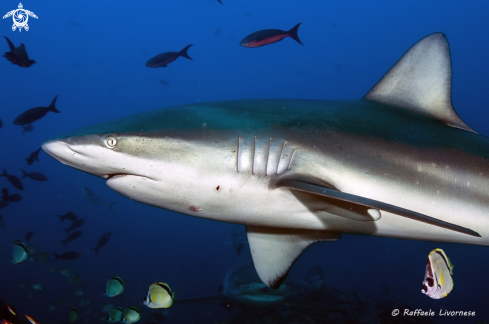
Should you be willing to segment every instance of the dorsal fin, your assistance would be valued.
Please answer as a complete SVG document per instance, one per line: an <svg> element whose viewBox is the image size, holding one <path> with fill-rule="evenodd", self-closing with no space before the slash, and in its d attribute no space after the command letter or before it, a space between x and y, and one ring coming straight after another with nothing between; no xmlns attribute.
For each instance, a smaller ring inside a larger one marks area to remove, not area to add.
<svg viewBox="0 0 489 324"><path fill-rule="evenodd" d="M451 61L449 45L444 33L435 33L425 37L410 48L370 91L365 97L366 99L404 108L427 116L442 122L450 126L476 133L462 121L453 108L451 100Z"/></svg>

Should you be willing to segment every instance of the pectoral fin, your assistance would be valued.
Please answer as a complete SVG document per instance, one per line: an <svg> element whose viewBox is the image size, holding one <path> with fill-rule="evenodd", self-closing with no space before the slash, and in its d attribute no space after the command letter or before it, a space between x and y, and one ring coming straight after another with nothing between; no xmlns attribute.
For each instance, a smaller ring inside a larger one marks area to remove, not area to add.
<svg viewBox="0 0 489 324"><path fill-rule="evenodd" d="M336 200L340 206L343 203L351 204L360 210L365 209L375 218L376 214L380 219L380 211L384 211L393 214L447 229L476 237L482 237L478 233L470 229L453 224L422 214L406 209L371 199L350 194L326 187L298 180L293 180L289 179L281 182L277 186L286 187L295 190L325 197L332 200ZM348 218L353 219L355 218L345 216ZM375 210L379 211L378 215ZM341 216L345 215L337 214Z"/></svg>
<svg viewBox="0 0 489 324"><path fill-rule="evenodd" d="M248 241L255 268L260 278L265 284L271 288L277 289L284 280L295 261L307 247L316 242L323 241L334 241L339 239L342 234L334 232L293 229L275 228L251 226L247 225L247 231Z"/></svg>

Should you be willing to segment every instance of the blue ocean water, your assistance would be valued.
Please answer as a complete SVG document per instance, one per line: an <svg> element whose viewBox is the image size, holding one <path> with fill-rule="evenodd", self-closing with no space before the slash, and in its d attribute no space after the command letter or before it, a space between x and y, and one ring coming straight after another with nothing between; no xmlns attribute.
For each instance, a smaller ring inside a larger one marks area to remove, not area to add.
<svg viewBox="0 0 489 324"><path fill-rule="evenodd" d="M167 282L183 298L214 294L237 256L229 242L235 232L245 233L244 226L199 219L140 204L117 194L105 186L104 180L63 165L41 152L38 161L29 166L24 159L47 138L83 126L138 112L188 103L240 99L280 98L349 100L362 97L415 42L433 32L446 32L451 47L453 74L452 100L457 113L471 128L488 137L489 60L488 21L489 4L486 0L463 3L456 1L367 1L222 0L222 5L215 0L155 1L52 1L47 2L23 2L24 7L37 15L39 19L29 18L29 31L12 31L12 18L0 21L1 36L6 36L17 46L24 42L28 53L37 63L27 69L12 64L2 57L0 61L0 117L4 125L0 130L0 167L20 177L21 170L43 172L48 178L47 183L23 179L25 190L19 191L0 179L10 192L22 195L23 200L0 210L5 226L0 232L0 299L44 323L66 323L69 307L77 307L82 323L106 304L123 307L136 306L145 312L142 322L151 320L150 311L140 304L150 284L157 281ZM313 244L298 260L288 277L301 281L313 264L321 264L328 286L369 296L379 303L383 300L399 301L415 309L476 311L475 318L433 316L434 323L477 323L489 320L488 276L489 258L487 247L345 235L338 242ZM435 248L444 248L455 266L455 288L446 299L434 300L420 293L428 253ZM165 323L224 323L237 314L217 305L176 305L169 309ZM25 262L14 266L9 260L13 240L24 238L27 231L36 232L31 241L42 252L59 253L76 250L82 257L73 261ZM239 46L240 39L255 31L272 28L287 30L300 22L299 35L304 47L289 38L275 44L253 49ZM50 113L35 123L33 131L22 134L22 128L12 122L22 112L32 107L47 106L57 94L59 114ZM76 288L57 272L49 273L47 269L50 264L69 267L83 278L83 288L90 305L80 306L80 298L72 295ZM81 237L64 247L60 241L66 238L67 221L61 224L57 216L72 211L86 220ZM195 44L187 51L194 62L181 57L164 68L145 68L146 60L162 52L179 51L189 44ZM127 282L125 294L111 299L103 295L106 279L119 275ZM108 208L94 205L83 196L81 186L87 186L106 202L117 201L114 217ZM92 250L101 234L112 231L112 238L97 256ZM18 2L7 0L0 3L1 15L17 8ZM30 286L39 281L44 283L43 291L34 291ZM8 51L7 43L0 39L1 53ZM29 284L24 290L17 286L23 280ZM50 304L57 308L48 313Z"/></svg>

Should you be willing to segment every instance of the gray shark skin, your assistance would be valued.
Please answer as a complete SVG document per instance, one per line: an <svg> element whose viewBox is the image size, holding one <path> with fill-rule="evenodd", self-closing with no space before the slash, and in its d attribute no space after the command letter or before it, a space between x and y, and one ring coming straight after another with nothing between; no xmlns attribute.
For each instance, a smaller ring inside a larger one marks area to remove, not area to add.
<svg viewBox="0 0 489 324"><path fill-rule="evenodd" d="M106 179L106 184L118 193L140 202L192 216L245 225L253 261L260 278L270 287L278 288L293 264L305 248L318 241L335 241L344 233L421 240L489 245L489 139L476 133L459 118L451 104L451 62L448 42L444 34L436 33L426 37L414 45L362 99L354 101L282 100L241 100L193 104L145 112L90 126L46 141L42 146L44 151L62 163Z"/></svg>

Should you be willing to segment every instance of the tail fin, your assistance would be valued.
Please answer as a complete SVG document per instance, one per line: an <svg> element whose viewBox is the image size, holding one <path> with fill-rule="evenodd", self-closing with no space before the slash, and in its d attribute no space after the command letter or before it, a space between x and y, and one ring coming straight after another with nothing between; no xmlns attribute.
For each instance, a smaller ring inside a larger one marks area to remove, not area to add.
<svg viewBox="0 0 489 324"><path fill-rule="evenodd" d="M5 36L3 36L6 40L7 41L11 52L13 52L15 49L15 47L11 41Z"/></svg>
<svg viewBox="0 0 489 324"><path fill-rule="evenodd" d="M119 202L113 202L108 204L109 208L113 214L115 217L116 215L116 214L112 207L117 203Z"/></svg>
<svg viewBox="0 0 489 324"><path fill-rule="evenodd" d="M49 107L48 107L50 111L57 113L60 113L55 106L56 101L59 95L57 95L53 100Z"/></svg>
<svg viewBox="0 0 489 324"><path fill-rule="evenodd" d="M42 148L40 148L34 152L35 154L35 155L34 159L39 162L38 157L38 155Z"/></svg>
<svg viewBox="0 0 489 324"><path fill-rule="evenodd" d="M97 246L96 248L92 248L91 250L97 252L95 253L99 254L99 249L101 249Z"/></svg>
<svg viewBox="0 0 489 324"><path fill-rule="evenodd" d="M300 40L298 34L298 29L301 24L302 23L299 23L290 30L287 32L290 36L292 38L298 42L299 44L303 45L303 44Z"/></svg>
<svg viewBox="0 0 489 324"><path fill-rule="evenodd" d="M27 173L22 169L21 168L22 174L22 175L21 179L25 179L24 178L29 176L28 173Z"/></svg>
<svg viewBox="0 0 489 324"><path fill-rule="evenodd" d="M3 172L0 176L4 177L8 177L8 174L5 168L4 167Z"/></svg>
<svg viewBox="0 0 489 324"><path fill-rule="evenodd" d="M188 50L190 46L194 45L192 44L191 44L187 46L179 52L179 56L182 56L188 59L193 60L187 53Z"/></svg>
<svg viewBox="0 0 489 324"><path fill-rule="evenodd" d="M57 260L60 259L60 255L55 253L53 253L55 256L54 262L55 261Z"/></svg>

